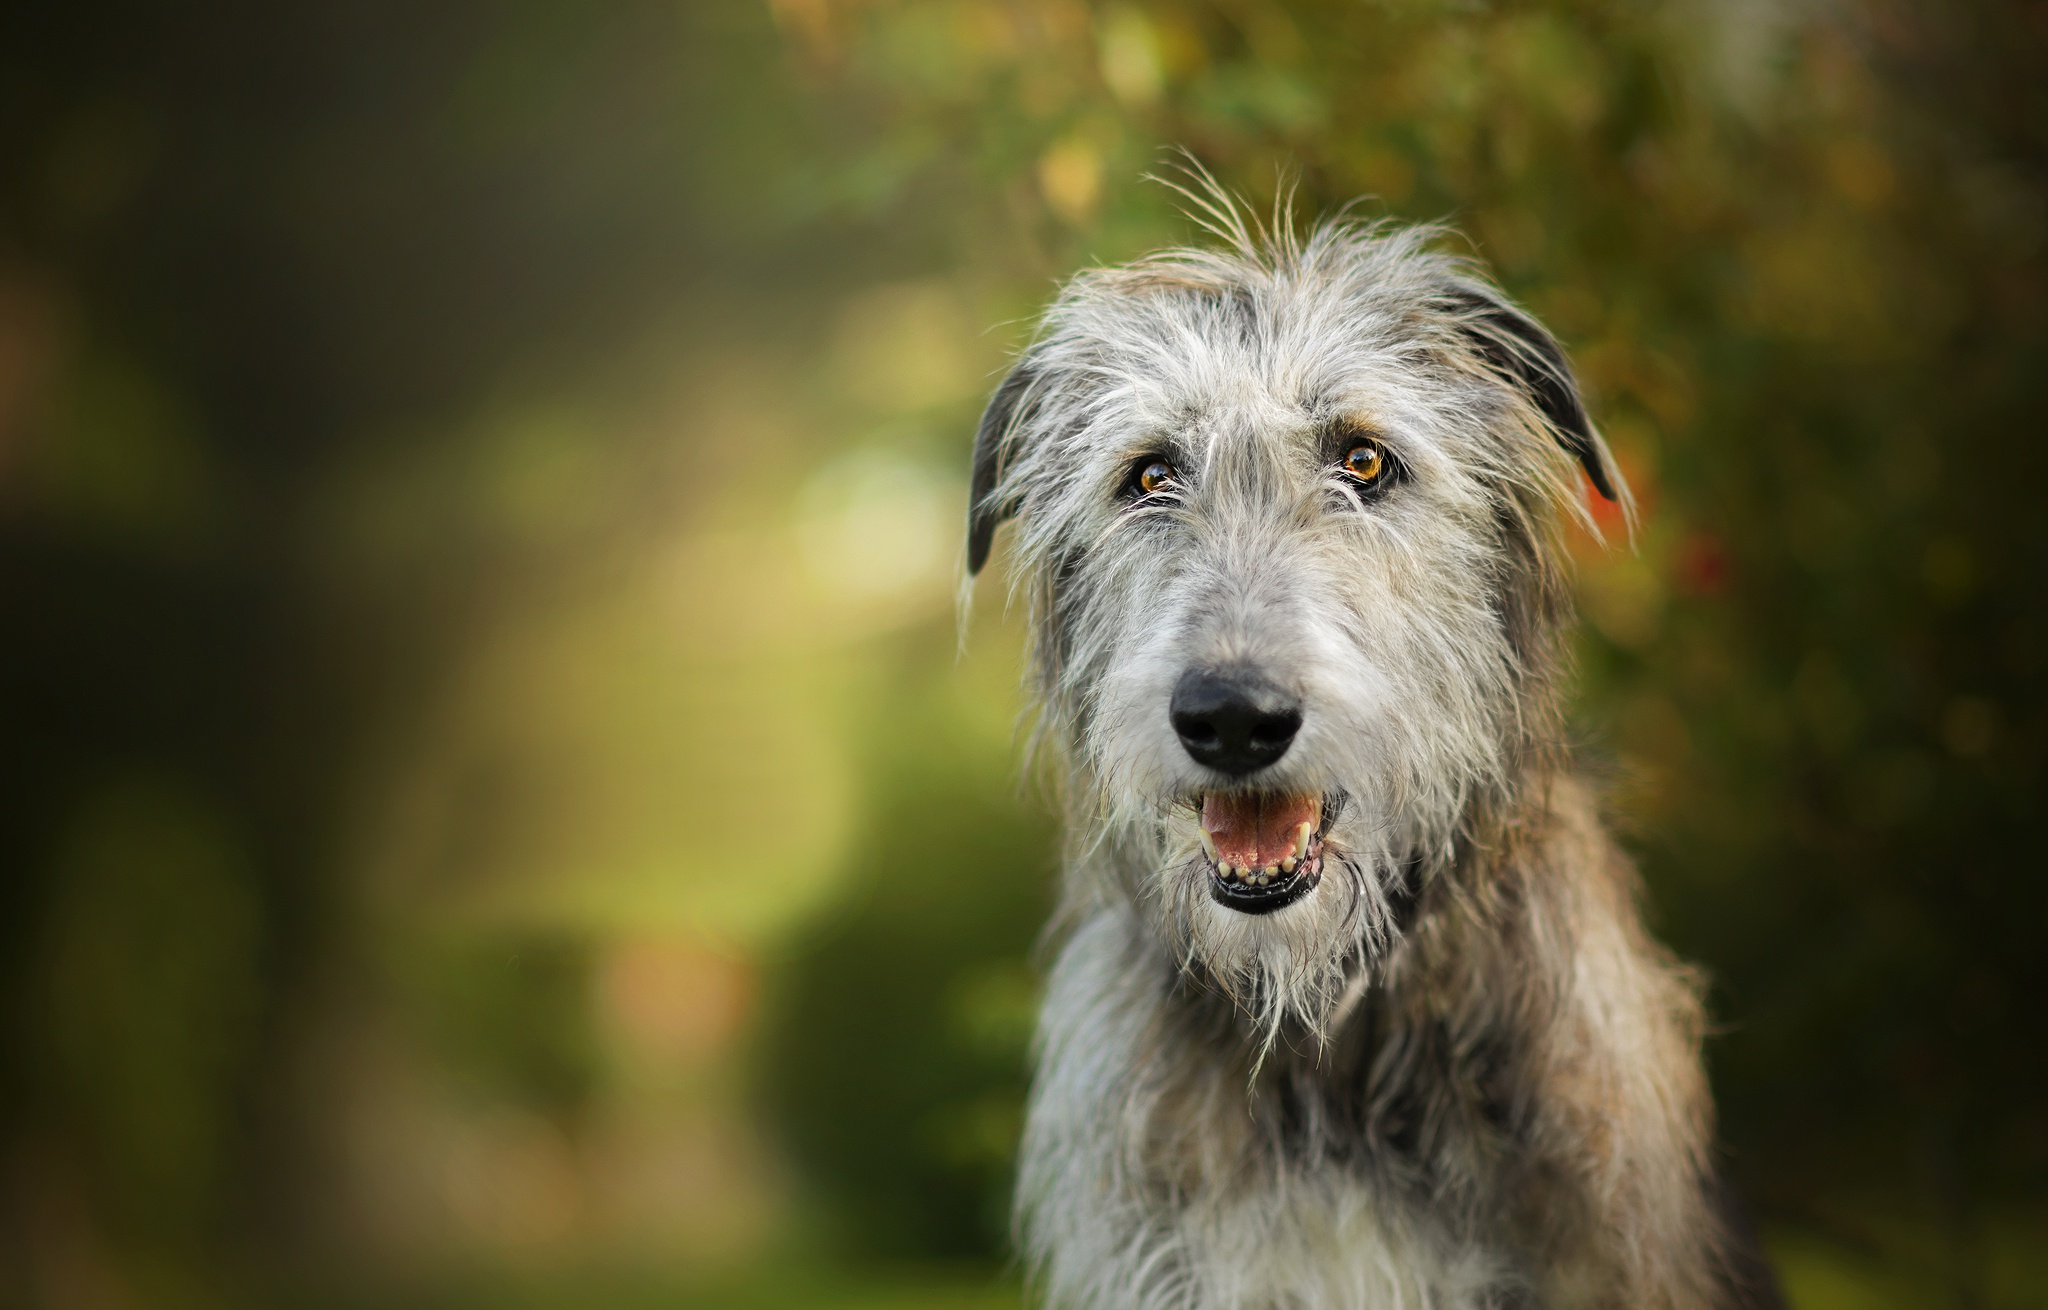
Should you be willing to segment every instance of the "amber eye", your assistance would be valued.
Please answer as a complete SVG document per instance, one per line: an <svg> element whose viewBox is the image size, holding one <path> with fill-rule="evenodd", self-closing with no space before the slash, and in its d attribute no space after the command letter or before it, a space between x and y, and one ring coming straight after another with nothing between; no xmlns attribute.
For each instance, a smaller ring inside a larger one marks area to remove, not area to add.
<svg viewBox="0 0 2048 1310"><path fill-rule="evenodd" d="M1371 440L1361 440L1350 447L1342 459L1343 470L1362 483L1369 485L1376 483L1384 476L1388 463L1384 450L1378 442Z"/></svg>
<svg viewBox="0 0 2048 1310"><path fill-rule="evenodd" d="M1171 465L1163 461L1152 461L1141 467L1135 479L1135 486L1141 494L1150 495L1170 488L1176 480L1176 473Z"/></svg>

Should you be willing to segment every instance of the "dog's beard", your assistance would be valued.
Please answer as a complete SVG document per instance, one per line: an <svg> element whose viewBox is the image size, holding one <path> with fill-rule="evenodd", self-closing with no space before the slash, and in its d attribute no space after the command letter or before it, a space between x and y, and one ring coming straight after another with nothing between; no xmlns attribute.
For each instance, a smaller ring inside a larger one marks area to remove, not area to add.
<svg viewBox="0 0 2048 1310"><path fill-rule="evenodd" d="M1346 786L1321 769L1294 772L1301 781L1265 789L1188 790L1183 777L1148 795L1128 786L1129 776L1094 774L1082 790L1098 808L1079 829L1102 833L1130 878L1125 884L1191 984L1223 997L1244 1019L1261 1063L1280 1040L1313 1049L1330 1042L1341 1019L1399 942L1406 908L1420 891L1418 853L1438 848L1454 819L1431 820L1435 790L1385 781L1411 772L1376 754L1373 769L1357 771ZM1307 857L1299 859L1287 836L1311 810L1296 810L1311 795L1322 807ZM1314 886L1271 909L1257 902L1281 891L1287 876L1313 865ZM1237 801L1236 814L1217 814L1217 795ZM1262 796L1256 817L1245 822L1246 801ZM1250 879L1243 867L1246 852L1256 852Z"/></svg>
<svg viewBox="0 0 2048 1310"><path fill-rule="evenodd" d="M1251 1023L1261 1060L1281 1036L1298 1034L1314 1045L1327 1043L1348 994L1382 961L1399 936L1397 901L1413 891L1404 884L1408 872L1390 851L1357 849L1333 834L1324 842L1318 884L1299 900L1269 914L1249 914L1219 903L1212 890L1213 867L1200 849L1171 851L1158 875L1166 928L1183 969L1198 983L1226 997Z"/></svg>

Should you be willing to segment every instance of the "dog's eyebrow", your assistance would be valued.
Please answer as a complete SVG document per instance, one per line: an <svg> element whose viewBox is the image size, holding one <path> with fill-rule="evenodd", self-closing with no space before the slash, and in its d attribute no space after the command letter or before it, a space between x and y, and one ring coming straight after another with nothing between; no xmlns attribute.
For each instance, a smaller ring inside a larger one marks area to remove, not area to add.
<svg viewBox="0 0 2048 1310"><path fill-rule="evenodd" d="M1342 418L1339 402L1335 396L1321 392L1303 394L1298 401L1299 406L1310 421L1320 424Z"/></svg>
<svg viewBox="0 0 2048 1310"><path fill-rule="evenodd" d="M1341 447L1345 444L1365 437L1388 443L1389 437L1384 426L1355 414L1337 413L1317 421L1315 429L1316 440L1324 455L1331 457L1343 453Z"/></svg>
<svg viewBox="0 0 2048 1310"><path fill-rule="evenodd" d="M1116 467L1125 468L1142 457L1159 456L1185 470L1196 453L1194 447L1182 436L1170 430L1149 434L1145 440L1129 443L1118 458Z"/></svg>

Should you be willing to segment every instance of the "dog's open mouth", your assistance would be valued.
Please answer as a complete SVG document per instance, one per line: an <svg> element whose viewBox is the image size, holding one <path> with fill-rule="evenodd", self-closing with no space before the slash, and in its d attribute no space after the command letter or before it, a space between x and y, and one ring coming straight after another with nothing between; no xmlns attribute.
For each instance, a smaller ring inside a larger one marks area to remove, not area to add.
<svg viewBox="0 0 2048 1310"><path fill-rule="evenodd" d="M1321 872L1325 808L1322 796L1313 794L1289 795L1269 792L1211 793L1203 795L1199 822L1202 848L1210 864L1210 895L1218 904L1249 914L1268 914L1295 902L1316 886Z"/></svg>

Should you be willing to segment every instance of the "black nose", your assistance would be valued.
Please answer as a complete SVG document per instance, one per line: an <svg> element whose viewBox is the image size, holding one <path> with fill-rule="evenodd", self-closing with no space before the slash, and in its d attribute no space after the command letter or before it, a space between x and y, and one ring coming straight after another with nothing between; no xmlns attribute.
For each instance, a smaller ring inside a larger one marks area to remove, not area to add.
<svg viewBox="0 0 2048 1310"><path fill-rule="evenodd" d="M1257 674L1242 670L1221 672L1190 668L1179 681L1170 704L1170 719L1185 749L1199 764L1238 777L1274 764L1285 754L1303 722L1298 700Z"/></svg>

